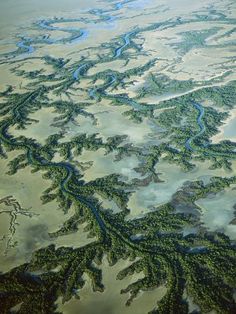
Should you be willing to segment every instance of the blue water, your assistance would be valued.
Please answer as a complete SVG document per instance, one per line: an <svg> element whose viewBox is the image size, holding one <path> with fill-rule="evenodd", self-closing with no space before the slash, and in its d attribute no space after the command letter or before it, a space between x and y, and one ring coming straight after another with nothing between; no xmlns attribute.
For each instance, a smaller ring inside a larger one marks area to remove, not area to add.
<svg viewBox="0 0 236 314"><path fill-rule="evenodd" d="M107 83L106 88L107 88L113 84L115 81L116 83L116 76L112 74L111 76L111 80Z"/></svg>
<svg viewBox="0 0 236 314"><path fill-rule="evenodd" d="M126 34L125 34L124 38L123 36L124 43L123 45L115 50L114 58L118 58L122 53L123 49L129 45L130 43L130 36L135 32L131 32Z"/></svg>
<svg viewBox="0 0 236 314"><path fill-rule="evenodd" d="M111 24L110 23L116 20L116 17L108 14L109 12L110 14L110 10L103 10L96 9L88 11L89 13L97 16L103 20L103 22Z"/></svg>
<svg viewBox="0 0 236 314"><path fill-rule="evenodd" d="M87 65L87 63L84 63L86 64L81 65L73 72L73 76L75 80L78 80L81 73L81 70L84 69Z"/></svg>
<svg viewBox="0 0 236 314"><path fill-rule="evenodd" d="M77 43L88 38L89 34L90 33L86 30L80 30L81 32L81 34L76 37L71 39L70 42L71 43Z"/></svg>
<svg viewBox="0 0 236 314"><path fill-rule="evenodd" d="M116 78L115 75L111 74L113 75L110 75L111 79L109 80L107 84L103 85L102 88L105 89L109 87L116 82ZM96 88L92 88L94 89L89 89L88 94L90 98L95 99L97 98L96 95L97 90L99 89Z"/></svg>
<svg viewBox="0 0 236 314"><path fill-rule="evenodd" d="M66 170L66 174L60 184L62 191L67 193L75 197L92 211L93 214L99 225L103 231L106 231L106 227L105 224L100 216L99 212L91 202L85 198L78 195L74 192L69 189L68 189L67 185L73 175L76 175L76 171L74 167L70 164L65 162L54 163L56 162L50 162L42 158L38 159L39 158L36 158L41 165L43 165L53 167L58 167L62 168ZM29 147L27 153L28 159L29 157L30 162L35 162L35 156L33 156L33 152L31 148L32 147Z"/></svg>
<svg viewBox="0 0 236 314"><path fill-rule="evenodd" d="M130 1L132 2L128 5L128 8L133 9L141 9L146 7L144 6L150 3L152 3L152 1L150 0L138 0L134 1Z"/></svg>
<svg viewBox="0 0 236 314"><path fill-rule="evenodd" d="M116 10L120 10L123 6L123 4L121 3L117 3L116 5L115 3L115 8Z"/></svg>
<svg viewBox="0 0 236 314"><path fill-rule="evenodd" d="M207 253L208 251L209 250L205 247L203 246L199 246L197 247L189 248L188 253L194 254L201 253Z"/></svg>
<svg viewBox="0 0 236 314"><path fill-rule="evenodd" d="M92 88L94 89L89 89L88 94L90 98L95 99L96 99L96 95L95 94L97 90L96 88Z"/></svg>
<svg viewBox="0 0 236 314"><path fill-rule="evenodd" d="M63 23L70 22L78 22L76 21L84 22L84 19L74 18L56 18L52 19L42 19L35 24L40 28L49 31L62 31L71 33L71 37L65 37L54 39L50 38L50 35L46 34L35 38L31 38L29 42L37 44L44 43L48 44L65 43L70 43L75 44L80 42L88 38L89 34L88 30L84 29L80 29L75 27L64 27L56 26L53 24L63 22ZM112 3L113 9L104 10L100 9L89 10L88 12L95 15L99 16L102 20L102 28L107 28L111 29L115 27L115 23L114 22L118 17L111 15L111 13L121 9L126 4L130 3L134 5L140 2L140 0L124 0L118 2ZM123 50L131 43L129 38L132 33L128 33L123 37L124 43L121 47L116 49L114 58L117 58L121 56ZM22 42L17 43L17 46L26 50L26 53L33 53L36 49L24 41L20 41Z"/></svg>
<svg viewBox="0 0 236 314"><path fill-rule="evenodd" d="M21 48L26 50L26 53L30 53L29 54L34 52L35 50L33 46L25 44L25 42L23 41L21 41L17 43L17 47Z"/></svg>
<svg viewBox="0 0 236 314"><path fill-rule="evenodd" d="M68 41L70 43L77 43L87 38L89 34L88 30L76 28L74 27L64 27L54 26L51 24L58 22L70 22L77 21L77 19L60 19L62 20L57 21L59 20L52 21L42 20L38 23L38 26L44 29L52 31L54 30L67 32L72 33L71 37L69 38L49 39L47 38L42 41L44 41L48 43L59 43L64 41ZM74 33L77 32L77 34Z"/></svg>
<svg viewBox="0 0 236 314"><path fill-rule="evenodd" d="M128 2L133 2L133 0L123 0L125 1L118 2L114 4L115 10L119 10L123 8L125 4L130 3Z"/></svg>
<svg viewBox="0 0 236 314"><path fill-rule="evenodd" d="M38 26L39 26L44 29L49 30L57 30L58 28L49 24L49 22L45 20L41 20L38 24Z"/></svg>
<svg viewBox="0 0 236 314"><path fill-rule="evenodd" d="M132 99L129 98L124 96L117 95L115 98L116 98L120 101L129 105L135 110L139 111L140 109L140 111L143 110L142 106L138 103Z"/></svg>
<svg viewBox="0 0 236 314"><path fill-rule="evenodd" d="M194 102L192 104L198 111L199 112L197 120L198 125L200 129L200 131L195 135L187 140L185 144L186 149L193 152L195 151L191 145L194 140L199 137L204 133L206 129L204 124L202 120L204 116L205 112L204 108L199 104ZM226 156L228 155L227 151L225 152L215 152L210 150L208 151L204 151L205 156L206 155L213 156ZM209 149L210 145L208 142L204 144L202 144L202 147L206 148L208 147Z"/></svg>
<svg viewBox="0 0 236 314"><path fill-rule="evenodd" d="M202 120L203 117L205 113L205 112L204 108L199 104L194 102L191 104L197 109L199 113L197 119L197 123L200 129L200 130L197 134L192 137L191 137L186 141L185 145L186 149L191 150L189 151L194 151L194 150L191 145L194 140L200 136L205 132L205 126Z"/></svg>

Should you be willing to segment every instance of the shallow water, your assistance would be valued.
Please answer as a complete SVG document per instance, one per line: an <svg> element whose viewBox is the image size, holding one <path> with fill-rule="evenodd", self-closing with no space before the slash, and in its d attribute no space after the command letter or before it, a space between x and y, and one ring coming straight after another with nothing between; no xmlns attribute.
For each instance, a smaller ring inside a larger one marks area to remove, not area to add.
<svg viewBox="0 0 236 314"><path fill-rule="evenodd" d="M236 240L236 224L229 224L235 217L235 210L234 206L236 205L236 186L231 186L233 187L215 195L211 195L204 199L200 199L196 202L201 208L201 220L204 226L208 228L211 231L219 231L223 232L231 238L231 239Z"/></svg>
<svg viewBox="0 0 236 314"><path fill-rule="evenodd" d="M121 145L128 143L138 147L142 151L148 152L151 145L158 145L167 139L162 139L160 135L164 130L153 123L153 119L144 116L142 123L135 123L124 113L133 108L137 110L143 109L136 100L127 101L127 96L119 96L125 105L115 106L105 99L100 102L93 96L96 87L105 82L97 80L94 85L90 78L81 80L84 60L92 61L98 58L113 57L117 61L102 63L93 67L86 74L91 75L108 69L122 73L134 67L139 67L154 58L158 58L157 62L149 72L125 78L118 88L113 83L106 91L111 95L119 94L136 96L139 87L145 86L145 75L149 73L164 73L172 78L183 79L206 80L224 73L224 69L231 66L230 59L233 53L224 45L217 49L208 46L214 41L209 40L205 48L193 49L181 58L178 50L170 44L181 43L181 32L196 31L210 27L207 21L189 23L187 28L181 21L190 18L196 18L196 13L205 13L209 5L220 6L220 2L201 0L189 3L189 0L162 0L158 1L140 0L107 1L93 0L40 0L0 0L0 50L4 53L22 48L23 53L10 64L0 66L1 72L0 87L3 91L5 86L12 84L16 91L23 92L26 84L29 80L16 77L11 71L13 65L27 57L38 57L49 55L60 58L70 59L68 65L70 79L74 79L70 95L60 94L56 100L72 100L79 104L89 103L85 110L95 115L96 123L89 117L79 116L74 123L66 125L65 136L60 142L68 141L80 133L95 134L106 142L109 136L126 135L127 137ZM1 213L6 207L0 206L0 237L6 236L0 243L0 271L6 271L30 260L33 251L53 243L58 247L67 246L76 248L96 240L88 237L88 233L83 230L86 224L79 226L78 232L53 239L47 233L57 231L67 219L74 215L74 207L65 215L56 202L43 205L40 196L51 183L41 178L42 172L31 174L29 166L11 178L5 174L7 160L0 160L0 198L12 194L17 201L32 214L32 217L18 214L16 230L12 240L17 242L14 248L10 248L7 257L3 255L9 234L10 218L9 213ZM79 293L81 300L73 299L63 305L58 301L59 308L63 313L76 314L105 314L145 314L155 307L156 303L166 292L166 288L162 286L152 291L141 292L130 308L123 306L129 295L120 295L120 290L136 280L143 277L143 273L133 275L122 281L115 280L118 271L132 262L121 260L112 268L104 258L102 266L103 279L106 289L103 294L92 291L90 281L85 275L86 285ZM129 218L135 218L146 213L156 206L171 200L172 196L187 181L202 180L206 185L212 176L232 176L236 170L236 163L233 163L234 172L228 172L222 169L209 170L210 162L196 162L196 169L185 174L178 166L161 161L157 165L155 169L163 183L151 183L147 186L137 188L130 198L128 205L131 211ZM73 156L72 162L79 170L86 182L114 173L120 174L127 183L142 176L133 169L140 166L140 161L134 154L115 162L116 152L105 154L104 148L96 151L83 150L81 156ZM227 190L196 202L201 208L201 220L203 225L212 231L219 230L225 232L232 239L236 239L236 226L229 223L234 219L233 212L235 190ZM17 130L13 127L8 131L15 136L23 135L43 144L49 135L57 133L61 130L52 125L54 118L59 116L50 108L44 108L28 116L40 121L26 126L26 130ZM140 33L136 39L132 38L133 30L142 27L166 20L171 21L176 19L180 22L176 27L164 30L160 29ZM224 126L222 139L235 139L235 118ZM116 213L120 210L114 202L97 195L102 207ZM66 30L80 29L83 36L76 36L65 44L71 33L66 32ZM26 37L29 30L29 37L45 36L41 42L33 45ZM48 23L55 17L75 18L68 22ZM162 97L153 95L145 99L157 106ZM198 123L200 131L196 136L201 136L204 127L201 121L203 117L199 110ZM212 22L210 26L214 27L220 25L219 33L231 26ZM26 67L28 71L34 69L36 64L40 68L35 58ZM195 233L196 229L186 227L183 231L184 235ZM132 49L127 50L128 60L120 58L130 46L131 40L134 45ZM179 90L162 96L167 98L179 95ZM189 297L190 310L198 309ZM85 22L74 22L77 17L83 17ZM53 161L58 162L63 161L57 154ZM42 68L52 71L52 67L43 64ZM9 160L18 154L14 152L9 154ZM41 28L37 29L36 24L30 23L41 23ZM135 234L136 239L143 235ZM48 86L53 82L44 82ZM188 144L190 149L192 137ZM138 50L141 46L144 52Z"/></svg>
<svg viewBox="0 0 236 314"><path fill-rule="evenodd" d="M234 141L235 143L236 139L236 117L234 117L228 124L224 129L224 139Z"/></svg>
<svg viewBox="0 0 236 314"><path fill-rule="evenodd" d="M100 149L96 151L83 151L81 155L76 158L80 162L88 162L92 161L93 164L86 170L85 169L83 178L87 181L93 180L97 178L100 178L104 176L109 175L114 173L119 174L129 180L131 179L140 177L140 175L132 169L138 166L139 162L135 154L129 157L125 157L118 161L115 161L115 153L110 153L106 155L104 149Z"/></svg>
<svg viewBox="0 0 236 314"><path fill-rule="evenodd" d="M34 119L39 121L37 122L33 122L25 128L27 129L21 129L11 128L9 129L10 133L11 134L15 136L21 136L21 135L26 137L35 139L40 143L44 144L46 139L51 135L54 134L58 133L59 129L56 127L52 125L54 121L54 118L58 117L58 114L54 112L54 108L43 108L30 115L29 113L29 118Z"/></svg>
<svg viewBox="0 0 236 314"><path fill-rule="evenodd" d="M136 123L131 120L127 117L122 114L131 108L124 106L114 106L104 103L103 104L90 106L86 111L93 113L97 121L96 126L93 121L89 118L81 116L76 119L79 125L74 125L70 123L69 128L66 135L65 134L66 138L75 136L77 134L84 133L91 134L98 133L98 137L101 137L105 139L112 136L119 135L126 135L128 141L137 145L145 143L149 136L152 132L153 128L151 123L145 118L142 123Z"/></svg>
<svg viewBox="0 0 236 314"><path fill-rule="evenodd" d="M56 15L60 15L64 16L72 11L77 11L88 9L88 1L80 0L79 7L78 6L78 0L49 0L51 1L43 0L39 1L35 0L19 0L21 1L14 0L10 0L6 1L2 0L0 2L0 26L1 34L5 34L6 29L8 29L16 31L18 25L27 23L37 20L41 17L51 17ZM89 0L89 6L94 7L98 6L98 1L94 0Z"/></svg>
<svg viewBox="0 0 236 314"><path fill-rule="evenodd" d="M76 247L84 245L95 240L87 238L87 233L83 232L83 226L79 227L79 231L73 235L63 236L56 239L50 239L48 233L57 231L63 223L74 213L71 209L66 215L58 208L58 204L54 201L43 205L40 198L44 190L50 186L50 181L42 179L42 174L38 173L31 174L29 168L21 170L13 176L2 175L5 173L7 164L16 154L13 152L9 154L9 159L5 160L0 159L0 199L10 195L19 202L23 209L32 214L32 217L26 216L19 213L17 219L16 231L12 239L13 242L17 241L16 247L8 249L7 255L4 255L7 240L10 235L9 231L10 225L10 216L6 213L0 214L0 237L5 235L6 239L0 242L0 271L6 271L29 260L34 250L47 246L53 242L57 247L62 246L71 246ZM3 210L13 210L13 207L9 207L0 203L0 212Z"/></svg>
<svg viewBox="0 0 236 314"><path fill-rule="evenodd" d="M133 275L121 280L116 280L116 276L119 271L132 263L127 260L122 260L113 266L109 266L107 260L104 258L102 266L103 276L103 282L106 289L103 293L92 291L90 281L87 276L85 276L86 282L84 288L77 292L81 299L82 300L77 300L74 298L62 306L60 298L56 303L60 306L57 308L61 310L66 314L75 314L79 313L84 314L93 314L95 309L97 314L102 314L106 313L113 314L130 314L134 313L138 314L142 314L146 313L154 308L157 301L161 299L166 293L166 288L162 286L151 291L142 292L133 302L131 306L127 307L124 305L128 298L128 294L120 294L120 290L124 288L131 283L134 282L143 277L142 273Z"/></svg>
<svg viewBox="0 0 236 314"><path fill-rule="evenodd" d="M234 176L236 169L232 172L227 172L221 169L212 170L208 169L211 163L207 162L202 163L198 162L196 164L196 168L189 172L183 172L180 167L174 164L169 164L164 161L160 161L156 166L156 172L160 174L159 178L165 182L158 183L151 183L147 186L138 188L138 189L130 198L128 205L131 211L130 216L132 218L142 215L149 211L154 206L160 205L167 202L171 200L172 195L187 181L202 180L205 184L209 182L211 177L216 176Z"/></svg>
<svg viewBox="0 0 236 314"><path fill-rule="evenodd" d="M211 138L213 143L216 143L221 141L224 140L236 141L236 109L234 109L230 111L229 116L224 123L219 129L219 133L215 135Z"/></svg>

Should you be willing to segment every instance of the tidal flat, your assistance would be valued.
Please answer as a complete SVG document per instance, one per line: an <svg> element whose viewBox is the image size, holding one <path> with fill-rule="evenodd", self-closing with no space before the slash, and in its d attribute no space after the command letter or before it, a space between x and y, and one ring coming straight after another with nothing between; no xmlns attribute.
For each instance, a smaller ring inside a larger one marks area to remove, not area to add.
<svg viewBox="0 0 236 314"><path fill-rule="evenodd" d="M0 309L0 313L8 313L127 314L208 313L229 314L236 312L235 294L236 180L235 103L236 99L235 52L235 4L231 1L202 0L193 2L186 0L92 0L82 1L70 0L48 1L11 0L0 2Z"/></svg>
<svg viewBox="0 0 236 314"><path fill-rule="evenodd" d="M219 132L214 136L211 139L214 144L223 140L228 140L235 141L236 139L236 109L232 109L229 113L229 117L225 120L223 125L219 128Z"/></svg>
<svg viewBox="0 0 236 314"><path fill-rule="evenodd" d="M54 126L53 127L54 119L60 115L55 114L54 108L43 108L36 111L36 112L29 115L29 118L33 120L31 124L29 125L24 129L20 129L20 130L15 128L9 129L10 134L14 136L23 136L34 139L40 143L45 143L45 140L52 134L58 133L58 128Z"/></svg>
<svg viewBox="0 0 236 314"><path fill-rule="evenodd" d="M120 314L125 313L129 314L134 313L141 314L150 310L156 303L159 300L166 294L166 287L162 286L150 291L142 291L138 297L133 302L132 306L128 307L124 306L127 300L127 294L121 294L120 291L123 287L143 278L143 273L133 275L123 280L117 280L116 277L119 271L130 265L130 261L126 260L121 260L115 266L110 266L106 258L104 258L102 265L104 285L106 289L104 293L92 291L89 278L86 278L87 283L80 292L81 300L74 298L70 301L62 305L60 300L58 300L58 309L66 313L76 314L79 310L83 314L90 314L94 313L94 309L96 306L96 312L100 314L105 312L109 313Z"/></svg>
<svg viewBox="0 0 236 314"><path fill-rule="evenodd" d="M235 194L236 190L234 185L232 188L228 189L218 194L210 195L205 199L199 199L197 202L201 209L201 220L204 226L206 226L209 230L214 231L220 231L224 233L229 236L232 240L236 240L236 227L233 221L235 217L235 211L236 199Z"/></svg>
<svg viewBox="0 0 236 314"><path fill-rule="evenodd" d="M196 162L193 170L188 172L184 172L179 166L174 164L170 164L162 160L156 166L156 171L159 175L161 182L156 183L152 182L146 186L138 188L132 195L129 200L128 206L131 211L129 217L133 219L133 218L141 216L153 209L153 207L161 205L166 203L171 200L173 194L177 192L186 182L191 181L200 180L204 182L205 184L209 183L211 178L216 176L220 176L229 177L235 175L236 171L235 166L235 162L233 167L234 171L226 171L223 169L209 169L211 163L203 162ZM191 208L189 212L191 213Z"/></svg>
<svg viewBox="0 0 236 314"><path fill-rule="evenodd" d="M114 153L106 154L104 150L101 149L94 152L92 151L83 151L81 155L76 158L79 163L91 163L88 169L84 170L83 178L87 181L91 181L114 173L118 174L126 178L127 181L130 181L131 179L140 177L140 175L133 169L139 165L139 162L136 156L131 156L123 158L119 161L115 161L116 154Z"/></svg>
<svg viewBox="0 0 236 314"><path fill-rule="evenodd" d="M79 116L76 120L76 124L72 123L68 124L68 129L66 134L66 138L75 136L80 133L93 134L97 133L99 137L106 139L109 137L119 135L123 136L127 136L127 142L132 143L136 145L142 145L148 140L148 136L152 134L152 126L151 122L147 119L143 119L143 123L136 123L123 114L131 108L126 105L118 106L113 106L109 103L103 102L103 104L95 104L90 106L87 110L89 113L93 114L96 122L95 122L89 117Z"/></svg>
<svg viewBox="0 0 236 314"><path fill-rule="evenodd" d="M0 203L0 213L1 217L0 224L1 236L3 239L1 242L1 250L0 259L1 271L7 271L31 259L33 251L53 243L58 247L63 246L82 246L94 240L95 239L88 239L86 232L82 232L85 226L81 225L78 232L72 235L63 236L55 238L50 238L49 234L58 231L60 227L69 217L73 215L73 208L69 213L64 214L55 201L50 204L42 204L41 196L44 190L51 184L43 179L40 173L31 174L28 168L23 171L19 171L14 177L5 174L7 164L15 154L13 153L8 154L8 159L0 161L1 179L4 175L4 181L0 179L0 192L1 198L11 196L22 206L22 210L16 213L16 221L14 222L17 226L14 233L11 227L14 209L13 205L8 206ZM26 214L22 213L24 210Z"/></svg>

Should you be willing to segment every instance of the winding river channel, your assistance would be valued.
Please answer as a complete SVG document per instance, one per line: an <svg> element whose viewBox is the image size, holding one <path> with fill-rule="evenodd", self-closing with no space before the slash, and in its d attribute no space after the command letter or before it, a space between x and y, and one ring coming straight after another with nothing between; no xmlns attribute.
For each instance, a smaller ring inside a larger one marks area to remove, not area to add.
<svg viewBox="0 0 236 314"><path fill-rule="evenodd" d="M37 153L37 147L32 144L31 146L25 143L13 140L8 136L7 131L8 127L19 119L21 106L23 106L28 99L24 99L21 103L16 105L13 109L13 119L5 122L1 128L2 133L1 140L9 145L23 148L27 154L29 164L46 168L50 167L63 169L66 173L60 183L60 187L63 192L74 197L90 209L101 229L105 232L106 226L99 212L90 201L71 190L69 186L72 177L76 177L76 169L68 163L64 162L52 162L40 157ZM56 18L52 19L44 19L35 24L39 28L49 32L58 31L64 32L70 35L62 38L52 39L46 33L43 37L29 38L23 38L17 44L18 49L24 50L24 53L31 54L35 51L34 44L43 43L51 44L58 43L76 43L89 37L89 30L75 27L69 27L59 26L60 22L64 24L74 22L84 22L84 20L73 18L69 19L63 18L59 19ZM133 110L140 111L153 109L152 104L146 107L124 94L110 94L105 91L117 82L116 74L107 74L106 81L100 88L95 88L89 89L88 93L91 98L95 98L97 94L131 106ZM199 132L187 139L185 143L185 147L188 151L195 152L196 150L193 145L195 140L203 135L206 130L203 120L205 112L204 108L200 103L192 102L191 105L198 111L197 124L199 127ZM125 50L131 46L131 37L136 34L138 30L132 30L120 36L121 45L112 51L112 56L107 58L110 62L121 57ZM113 22L115 17L107 13L122 9L125 4L135 1L130 0L121 2L115 3L112 10L97 10L91 11L103 21ZM91 65L87 62L81 64L71 73L75 82L79 80ZM38 89L35 94L29 94L32 98L37 97ZM213 152L212 155L218 155Z"/></svg>
<svg viewBox="0 0 236 314"><path fill-rule="evenodd" d="M196 134L188 139L185 144L186 149L192 151L196 150L192 147L192 142L199 137L205 132L205 126L202 120L204 116L205 112L204 108L199 103L193 102L191 103L198 112L197 123L200 129L200 131Z"/></svg>
<svg viewBox="0 0 236 314"><path fill-rule="evenodd" d="M35 144L30 145L24 142L17 141L13 140L8 136L7 131L9 127L12 123L16 122L20 114L21 107L25 105L25 101L30 101L39 95L42 91L40 88L29 95L13 108L13 112L14 118L12 119L7 119L1 126L1 140L6 144L14 147L21 148L26 151L26 154L29 165L30 164L33 166L37 166L43 167L46 169L51 167L56 168L64 169L66 172L66 174L60 183L61 190L66 194L71 195L84 204L88 208L90 209L94 216L101 229L105 232L106 229L103 221L99 214L98 210L95 207L91 202L78 194L70 190L69 186L68 186L72 176L76 176L77 173L73 166L68 163L64 162L60 162L58 163L49 161L42 157L38 157L37 150L38 146Z"/></svg>
<svg viewBox="0 0 236 314"><path fill-rule="evenodd" d="M126 47L130 45L130 36L134 34L136 32L134 31L132 32L130 32L124 35L122 38L124 42L124 44L115 50L115 53L114 58L116 58L120 57L123 51Z"/></svg>
<svg viewBox="0 0 236 314"><path fill-rule="evenodd" d="M89 35L89 30L85 28L73 27L67 27L57 25L63 23L81 22L87 24L95 24L98 32L100 28L98 25L103 25L102 28L113 28L117 26L113 23L118 17L112 14L122 9L126 4L130 3L134 3L138 0L126 0L112 3L113 8L109 9L91 9L86 12L93 15L98 17L98 21L91 21L90 19L80 18L64 18L42 19L35 23L35 27L36 27L40 30L44 30L49 32L58 31L66 33L70 35L58 38L53 38L48 34L44 34L43 36L29 37L21 36L21 40L15 44L19 49L12 53L7 54L8 57L14 57L23 54L32 54L36 49L35 45L40 44L62 44L66 43L71 44L76 44L82 41L87 39ZM133 33L128 33L124 35L124 44L120 47L116 49L115 54L115 58L121 56L123 49L131 43L129 38Z"/></svg>
<svg viewBox="0 0 236 314"><path fill-rule="evenodd" d="M206 130L203 120L205 114L205 110L203 106L201 104L194 102L192 102L192 106L198 111L197 123L199 127L199 132L193 136L188 139L187 140L185 144L186 149L192 152L196 152L199 150L196 148L194 148L192 144L193 144L194 140L195 140L203 135ZM217 157L218 156L223 157L227 157L229 153L225 152L217 152L210 150L206 150L210 147L210 143L207 142L207 143L201 145L203 149L206 149L203 153L204 155L208 155ZM236 155L236 151L235 153L231 153L235 155Z"/></svg>

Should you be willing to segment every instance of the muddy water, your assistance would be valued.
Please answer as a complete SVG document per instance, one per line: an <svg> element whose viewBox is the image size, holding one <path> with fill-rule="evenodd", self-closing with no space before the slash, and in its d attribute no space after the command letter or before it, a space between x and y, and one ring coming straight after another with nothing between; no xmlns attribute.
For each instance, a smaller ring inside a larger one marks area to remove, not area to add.
<svg viewBox="0 0 236 314"><path fill-rule="evenodd" d="M211 231L219 231L223 232L231 238L231 239L236 240L236 225L231 223L235 217L235 210L234 206L236 205L236 186L232 186L232 187L214 195L211 195L204 199L197 200L197 204L200 206L202 211L201 216L201 220L204 226L205 226Z"/></svg>
<svg viewBox="0 0 236 314"><path fill-rule="evenodd" d="M15 0L11 0L7 1L1 0L0 3L0 25L1 35L7 31L9 35L9 29L15 31L19 25L26 25L26 24L39 19L41 17L50 17L61 14L62 15L68 14L72 11L77 11L77 13L81 10L85 10L90 7L95 7L98 5L98 1L94 0L87 1L83 0L78 1L76 0L49 0L51 1L43 0L39 1L35 0L21 0L19 1Z"/></svg>
<svg viewBox="0 0 236 314"><path fill-rule="evenodd" d="M31 23L43 18L50 18L54 16L77 17L83 12L83 17L88 17L92 20L86 26L88 32L83 41L75 41L73 45L42 46L29 48L31 55L41 56L47 54L57 57L70 58L78 60L84 55L92 59L99 53L104 53L106 47L96 50L99 44L108 42L118 36L132 30L137 25L149 25L158 21L180 17L187 18L191 16L191 12L196 12L214 2L210 0L202 0L189 3L189 0L173 0L149 1L115 2L88 0L41 0L0 0L0 41L5 40L0 52L12 51L17 42L15 35L26 33ZM32 213L32 217L22 215L18 215L16 232L12 240L17 241L15 248L9 249L9 254L5 256L0 254L1 271L6 271L29 260L33 251L52 243L57 246L70 246L77 247L94 240L88 238L82 227L77 233L54 239L49 239L48 232L57 231L65 220L73 215L73 209L66 215L60 210L55 202L43 205L39 197L50 183L42 178L40 173L32 174L29 168L22 170L12 178L5 175L6 161L0 161L0 197L12 195L22 206ZM121 261L111 268L104 259L103 264L103 281L106 289L103 294L92 291L88 279L85 287L80 291L81 301L73 299L67 303L59 306L63 313L82 314L104 313L113 314L142 314L150 311L165 293L165 287L142 293L128 309L124 305L129 295L121 295L119 290L143 276L143 274L134 275L122 281L116 280L116 275L120 269L128 265L130 261ZM168 43L180 40L179 31L185 31L186 24L176 29L156 33L156 39L153 33L143 34L139 38L147 55L139 58L134 55L134 50L128 50L134 57L126 67L143 64L151 57L160 59L156 69L160 70L166 66L171 67L166 73L180 79L196 78L205 79L222 72L221 62L225 61L225 48L218 49L213 61L217 66L212 65L212 48L190 51L181 62L176 62L178 56ZM100 105L94 105L88 109L94 114L97 121L96 126L90 118L78 118L79 125L69 125L65 138L67 140L80 133L97 133L105 140L112 135L127 135L127 142L140 146L146 144L153 130L147 118L139 124L133 122L123 113L131 107L114 107L104 102ZM160 163L155 167L164 183L150 183L147 187L139 188L131 197L129 204L131 216L135 217L149 210L153 206L167 202L186 180L202 179L206 184L213 175L228 176L233 175L220 170L211 171L205 164L199 163L194 171L185 174L178 166ZM136 156L127 157L116 163L114 154L105 155L103 149L97 152L83 151L78 162L91 162L91 166L82 173L87 181L113 173L120 173L129 180L139 176L133 169L139 165ZM235 226L229 223L233 218L233 208L234 202L233 191L226 191L198 202L202 209L201 220L211 230L222 230L232 238L235 238ZM43 109L32 115L40 122L27 127L25 131L10 130L15 135L23 135L34 138L43 144L48 135L59 131L51 126L55 114ZM98 26L94 23L99 16L90 16L85 12L92 8L117 9L111 13L111 19L116 18L111 28L104 22ZM9 72L10 67L3 65L1 69L1 91L8 83L20 88L25 87L26 79L22 83L20 79ZM0 244L0 252L4 251L6 239L9 235L10 215L2 212L0 223L1 235L6 237ZM232 138L235 128L229 123L224 130L224 138ZM114 55L118 58L129 43L128 38L124 36L124 42ZM122 72L122 62L115 64L106 64L105 67ZM114 203L101 199L102 206L117 211ZM86 99L87 92L79 91L76 101ZM69 35L57 31L51 37ZM90 52L84 52L88 47L96 47ZM149 8L159 6L157 13ZM81 23L75 23L74 27L81 27ZM92 71L104 70L98 67ZM113 90L113 93L126 91ZM71 73L77 69L77 64ZM80 88L84 86L78 82ZM1 206L0 211L6 209ZM13 158L14 153L9 158Z"/></svg>
<svg viewBox="0 0 236 314"><path fill-rule="evenodd" d="M219 128L219 133L217 134L211 138L212 142L215 143L219 142L223 140L227 140L236 141L236 108L229 112L229 117L225 120L223 125Z"/></svg>
<svg viewBox="0 0 236 314"><path fill-rule="evenodd" d="M26 137L35 139L40 143L45 145L45 141L48 137L49 136L53 134L58 133L59 129L58 128L53 126L54 118L58 117L58 114L54 112L54 108L43 108L30 115L29 113L29 118L37 120L39 122L34 122L26 127L26 129L21 130L14 128L10 128L9 130L10 134L11 134L16 137L21 136L21 135Z"/></svg>
<svg viewBox="0 0 236 314"><path fill-rule="evenodd" d="M61 209L58 209L58 204L54 201L43 205L40 198L44 190L50 186L50 181L42 179L42 174L38 173L31 174L30 167L20 171L12 177L5 174L7 170L7 164L14 156L18 156L16 152L12 152L8 154L9 158L5 160L0 159L0 199L12 195L15 200L20 204L25 211L33 216L29 216L18 213L15 225L15 233L12 238L12 242L16 245L5 252L8 239L11 238L10 227L10 212L14 210L13 206L7 206L0 203L0 234L0 238L5 237L0 243L0 271L6 271L30 260L33 251L53 243L57 246L71 246L76 247L84 245L95 240L87 237L87 233L83 232L84 225L79 227L79 231L72 235L63 236L55 239L49 238L49 233L59 230L62 224L74 213L73 209L66 214L63 213ZM1 213L7 209L8 213Z"/></svg>
<svg viewBox="0 0 236 314"><path fill-rule="evenodd" d="M93 105L88 108L87 111L93 113L96 120L96 124L92 121L90 117L78 116L77 121L78 125L70 123L68 127L68 130L65 136L66 138L70 138L78 134L83 133L91 134L98 133L98 136L103 138L105 140L109 137L117 135L126 135L128 141L137 145L143 144L149 137L152 132L152 126L146 117L142 123L135 123L123 114L131 108L127 106L113 106L105 101L100 105Z"/></svg>
<svg viewBox="0 0 236 314"><path fill-rule="evenodd" d="M115 173L121 175L129 180L130 179L139 177L139 174L132 169L137 167L139 163L137 157L133 155L129 157L124 157L119 161L115 161L115 153L111 153L106 155L104 149L100 149L97 151L84 151L78 158L79 162L92 162L92 165L88 169L84 171L84 179L87 181L93 180L97 178L101 177Z"/></svg>
<svg viewBox="0 0 236 314"><path fill-rule="evenodd" d="M164 203L170 201L173 194L182 186L184 182L189 181L202 180L205 184L209 182L211 177L216 176L224 176L228 177L234 175L236 170L235 164L234 162L233 167L234 171L228 172L222 169L218 169L212 170L209 169L210 163L208 162L201 163L199 162L196 163L196 167L193 171L187 172L183 172L180 167L174 164L169 164L164 161L160 161L156 167L156 172L160 174L160 179L164 181L160 183L151 183L147 186L139 188L135 193L131 196L128 204L131 211L130 216L133 218L141 215L146 213L153 207Z"/></svg>
<svg viewBox="0 0 236 314"><path fill-rule="evenodd" d="M148 312L154 308L157 301L161 299L166 293L166 288L162 286L150 291L143 292L135 299L130 307L126 307L125 303L129 297L128 294L120 294L120 290L132 283L143 277L143 273L135 274L122 280L117 280L116 277L119 271L132 263L127 260L122 260L112 267L108 265L106 258L104 258L102 267L103 275L103 283L105 287L105 291L103 293L97 292L93 292L91 288L91 283L87 276L85 276L86 284L84 288L80 291L77 292L81 299L82 300L73 299L63 305L61 303L61 299L57 300L58 308L65 314L94 314L92 313L102 314L106 313L113 314L143 314Z"/></svg>

